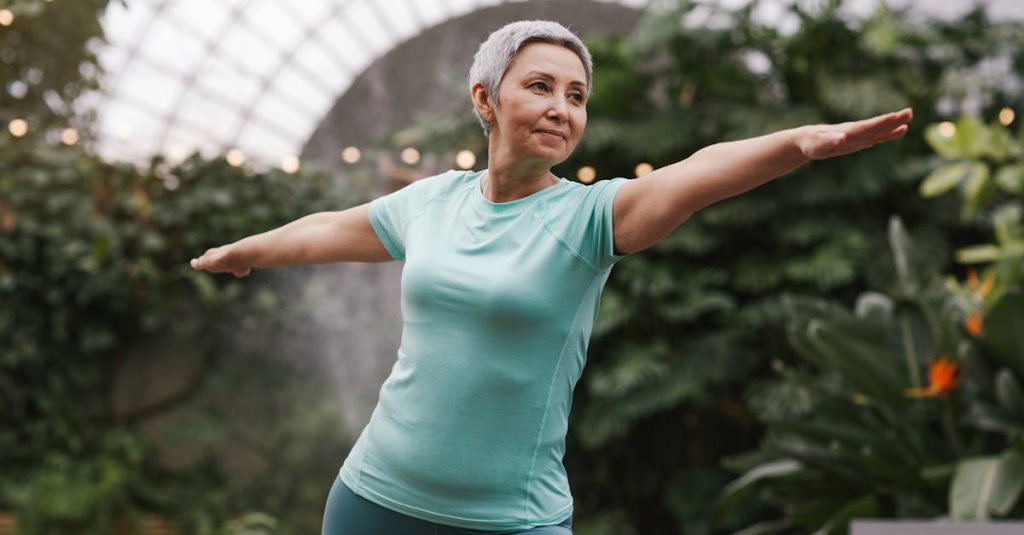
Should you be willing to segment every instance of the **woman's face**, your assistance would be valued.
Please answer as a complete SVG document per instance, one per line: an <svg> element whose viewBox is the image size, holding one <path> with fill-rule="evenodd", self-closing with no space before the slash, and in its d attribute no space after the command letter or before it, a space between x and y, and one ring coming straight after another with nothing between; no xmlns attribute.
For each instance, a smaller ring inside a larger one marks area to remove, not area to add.
<svg viewBox="0 0 1024 535"><path fill-rule="evenodd" d="M560 45L539 42L529 44L520 49L504 76L499 87L500 105L495 108L495 120L491 136L497 135L499 143L515 157L548 162L552 166L567 159L575 148L585 128L587 119L586 104L588 96L585 68L576 53Z"/></svg>

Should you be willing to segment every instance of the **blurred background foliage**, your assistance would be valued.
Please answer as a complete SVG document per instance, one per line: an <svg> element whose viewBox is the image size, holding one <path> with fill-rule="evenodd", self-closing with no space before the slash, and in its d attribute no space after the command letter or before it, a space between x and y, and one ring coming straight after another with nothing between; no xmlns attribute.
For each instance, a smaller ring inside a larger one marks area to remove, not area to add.
<svg viewBox="0 0 1024 535"><path fill-rule="evenodd" d="M672 11L647 17L630 40L589 40L596 67L587 134L575 154L555 171L570 178L581 166L594 166L599 177L632 176L638 161L657 167L683 159L705 145L810 123L836 123L912 105L916 116L906 139L841 159L818 162L741 197L708 207L657 246L618 265L605 292L587 370L576 392L566 459L576 498L575 532L585 535L643 533L845 533L850 517L1020 517L1023 348L1014 327L1024 315L1019 286L1024 235L1021 225L1022 133L1001 109L1021 110L1024 32L1020 24L989 21L980 9L957 21L926 20L883 7L864 21L839 17L840 1L791 8L802 24L790 34L754 21L753 6L731 11L713 6L716 24L683 26L698 5L684 0ZM259 173L195 156L176 166L156 157L143 169L104 161L60 137L69 125L88 139L89 111L74 107L79 95L95 87L102 1L64 2L58 11L39 0L8 3L21 23L3 30L2 73L15 90L0 95L2 123L24 119L29 134L0 133L0 467L0 510L14 510L24 533L142 533L154 515L185 533L301 533L317 531L323 500L348 446L316 370L273 359L274 322L303 317L302 307L277 295L260 272L242 282L191 271L186 262L197 253L319 210L338 209L367 200L359 178L316 171ZM133 408L120 403L111 375L188 347L187 380ZM416 123L398 135L427 152L474 147L482 163L486 146L469 113ZM269 469L235 481L223 467L234 452L220 447L263 414L259 436L247 445ZM159 451L178 435L206 445L190 459L168 462ZM258 390L265 399L255 407L239 407L232 393ZM977 500L981 474L1000 474L987 500ZM184 407L188 415L169 426L162 417Z"/></svg>

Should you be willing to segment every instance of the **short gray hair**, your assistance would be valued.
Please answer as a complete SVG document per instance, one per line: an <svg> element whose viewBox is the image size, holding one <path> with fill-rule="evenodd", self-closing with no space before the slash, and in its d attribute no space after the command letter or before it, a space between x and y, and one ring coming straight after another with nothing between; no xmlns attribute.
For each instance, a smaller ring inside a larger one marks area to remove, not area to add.
<svg viewBox="0 0 1024 535"><path fill-rule="evenodd" d="M564 26L556 22L540 20L511 22L495 31L481 44L475 55L468 79L470 89L479 81L493 98L496 106L498 102L498 88L515 55L527 44L541 42L560 45L575 53L580 59L585 70L588 92L592 84L592 57L584 44L577 36ZM474 107L474 112L486 135L490 133L491 125L482 118Z"/></svg>

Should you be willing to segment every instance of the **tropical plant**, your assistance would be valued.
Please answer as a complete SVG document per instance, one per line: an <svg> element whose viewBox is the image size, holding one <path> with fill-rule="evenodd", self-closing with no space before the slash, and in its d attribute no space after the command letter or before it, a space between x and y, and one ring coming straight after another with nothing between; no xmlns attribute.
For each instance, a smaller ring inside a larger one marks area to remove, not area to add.
<svg viewBox="0 0 1024 535"><path fill-rule="evenodd" d="M346 439L338 433L339 408L326 409L327 397L312 394L328 387L305 366L289 366L269 357L275 348L268 336L302 313L300 308L283 304L266 278L258 274L243 282L191 270L188 259L210 247L280 225L312 211L341 208L366 197L357 189L342 188L331 174L312 172L297 176L278 171L259 173L195 156L175 166L156 158L143 173L129 164L110 164L75 147L56 146L30 138L0 137L0 366L0 508L15 508L27 534L74 527L102 534L131 511L159 512L176 518L192 532L205 533L240 510L307 500L318 510L324 496L294 493L301 480L327 488L307 471L334 462ZM232 389L240 400L246 386L286 415L302 407L302 417L290 415L261 437L262 453L290 466L286 474L271 474L278 484L240 488L230 486L220 466L197 461L184 470L170 470L156 458L155 444L144 440L139 430L184 407L194 407L178 430L164 429L165 436L185 435L211 452L232 421L223 414L230 406L195 404L214 389ZM118 371L175 350L181 352L178 386L142 403L117 402L113 379ZM309 452L315 444L337 446Z"/></svg>
<svg viewBox="0 0 1024 535"><path fill-rule="evenodd" d="M949 291L940 274L915 254L912 242L896 217L890 223L891 255L897 275L885 292L866 292L859 297L853 311L823 299L789 297L785 303L791 342L810 369L778 365L779 380L754 388L749 401L768 428L760 449L728 460L729 467L746 471L726 488L720 505L725 510L746 493L756 492L760 499L777 507L782 517L750 527L745 533L845 533L851 517L980 519L1024 516L1024 503L1019 499L1024 486L1024 342L1016 329L1024 304L1024 294L1008 291L987 314L985 333L975 337L967 326L968 311L959 296Z"/></svg>
<svg viewBox="0 0 1024 535"><path fill-rule="evenodd" d="M957 121L928 126L924 134L930 145L945 160L921 182L920 193L933 198L957 188L962 194L961 220L993 228L997 243L967 246L956 253L961 263L989 263L982 276L971 267L965 284L948 275L942 284L934 269L914 258L911 246L897 220L892 223L890 240L897 277L890 296L874 293L863 294L853 314L822 300L790 299L788 307L793 319L790 332L794 345L818 373L784 369L782 381L761 388L750 403L761 408L770 431L759 452L732 460L732 465L750 470L730 485L724 503L756 487L788 516L762 527L783 530L795 527L842 533L853 516L940 516L973 520L1024 515L1020 498L1024 482L1024 343L1018 329L1024 310L1020 279L1024 266L1024 241L1021 230L1021 197L1024 181L1020 163L1024 134L1018 142L1002 124L987 125L967 114ZM927 381L919 370L923 357L928 363ZM1001 122L1013 121L1004 108Z"/></svg>

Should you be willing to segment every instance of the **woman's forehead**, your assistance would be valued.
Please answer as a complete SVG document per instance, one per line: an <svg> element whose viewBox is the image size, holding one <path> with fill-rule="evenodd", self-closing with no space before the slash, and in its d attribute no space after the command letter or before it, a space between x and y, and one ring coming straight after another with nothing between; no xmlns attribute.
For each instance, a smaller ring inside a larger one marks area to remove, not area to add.
<svg viewBox="0 0 1024 535"><path fill-rule="evenodd" d="M521 48L514 58L508 70L516 76L537 75L544 75L558 79L571 79L571 82L578 82L585 86L586 74L582 61L573 51L559 44L543 43L530 43Z"/></svg>

